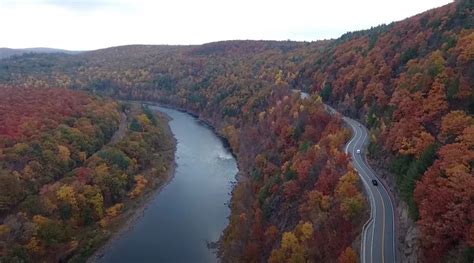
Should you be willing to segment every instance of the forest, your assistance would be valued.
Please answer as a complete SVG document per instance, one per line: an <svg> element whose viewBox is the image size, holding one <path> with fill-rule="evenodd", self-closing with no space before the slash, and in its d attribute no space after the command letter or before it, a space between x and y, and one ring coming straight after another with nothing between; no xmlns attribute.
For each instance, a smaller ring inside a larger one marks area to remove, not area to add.
<svg viewBox="0 0 474 263"><path fill-rule="evenodd" d="M224 132L230 138L233 149L239 149L238 158L250 180L240 182L234 190L232 200L232 212L229 225L224 233L220 253L225 262L257 262L263 260L270 262L281 262L330 261L340 257L342 262L356 262L357 255L352 246L367 216L367 203L362 194L361 182L352 167L347 156L342 149L350 134L343 126L341 117L329 115L325 110L321 97L317 96L302 100L299 93L279 96L279 87L269 99L271 107L259 113L257 122L240 126L240 136L234 140L236 128L232 126L225 127Z"/></svg>
<svg viewBox="0 0 474 263"><path fill-rule="evenodd" d="M338 258L344 263L355 259L354 243L367 214L367 205L349 159L341 150L349 135L338 116L331 116L324 112L322 102L332 105L344 114L359 119L370 128L369 157L373 165L386 172L385 180L395 189L397 203L404 204L419 235L420 243L417 257L421 262L449 261L453 258L464 258L468 263L474 256L474 180L472 168L474 157L474 17L472 0L460 0L401 21L345 34L338 39L312 42L270 41L224 41L195 46L124 46L82 53L78 55L44 54L28 54L0 60L0 83L18 88L39 89L53 87L87 92L116 98L154 101L188 110L208 121L228 139L237 156L244 179L240 180L233 191L230 222L221 239L220 254L224 261L300 261L304 259L319 261ZM0 128L11 140L21 134L22 126L14 123ZM291 93L291 88L307 91L315 95L306 101ZM17 201L23 197L7 197Z"/></svg>
<svg viewBox="0 0 474 263"><path fill-rule="evenodd" d="M0 87L0 180L2 187L0 191L0 245L2 262L57 262L61 261L82 262L109 236L121 219L121 215L140 197L166 180L173 156L173 143L165 132L166 121L155 116L150 110L133 105L119 104L111 99L101 98L65 89L48 89ZM119 129L120 122L125 122L124 130Z"/></svg>

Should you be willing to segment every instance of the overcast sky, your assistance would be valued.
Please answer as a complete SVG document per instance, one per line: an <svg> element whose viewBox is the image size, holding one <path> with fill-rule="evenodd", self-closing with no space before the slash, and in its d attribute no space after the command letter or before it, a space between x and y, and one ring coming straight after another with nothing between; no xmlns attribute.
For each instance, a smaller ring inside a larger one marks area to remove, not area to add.
<svg viewBox="0 0 474 263"><path fill-rule="evenodd" d="M33 47L49 47L76 50L88 50L128 44L198 44L220 40L249 39L293 40L308 41L338 37L345 32L369 28L384 23L400 20L432 8L438 7L453 1L449 0L267 0L45 0L0 0L0 47L20 48Z"/></svg>

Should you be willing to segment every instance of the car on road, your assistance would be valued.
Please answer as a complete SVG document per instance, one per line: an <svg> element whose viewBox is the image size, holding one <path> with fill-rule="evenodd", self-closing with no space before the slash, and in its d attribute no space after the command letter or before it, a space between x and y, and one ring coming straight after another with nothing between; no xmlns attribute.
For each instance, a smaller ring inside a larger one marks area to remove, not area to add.
<svg viewBox="0 0 474 263"><path fill-rule="evenodd" d="M378 181L374 179L373 178L372 183L375 187L376 186L378 185Z"/></svg>
<svg viewBox="0 0 474 263"><path fill-rule="evenodd" d="M360 148L359 150L358 148L356 151L357 154L360 154L361 152Z"/></svg>

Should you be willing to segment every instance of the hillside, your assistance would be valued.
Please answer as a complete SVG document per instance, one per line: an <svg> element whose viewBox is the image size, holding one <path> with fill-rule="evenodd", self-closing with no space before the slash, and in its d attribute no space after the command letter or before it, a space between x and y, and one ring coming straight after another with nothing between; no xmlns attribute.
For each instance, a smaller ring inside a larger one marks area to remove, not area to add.
<svg viewBox="0 0 474 263"><path fill-rule="evenodd" d="M356 202L353 215L344 210L344 198L358 199L359 187L341 147L347 137L339 120L326 115L317 96L307 103L291 95L290 89L303 89L320 95L323 100L349 115L359 118L370 127L370 159L386 174L385 179L392 187L399 204L399 253L402 260L408 257L424 261L473 260L474 182L472 167L474 156L473 122L474 104L474 18L472 1L464 0L440 7L401 21L358 32L348 33L335 40L304 43L285 41L227 41L195 46L124 46L84 53L76 56L37 54L29 54L0 61L0 83L30 87L63 87L94 92L121 98L152 100L187 109L208 121L229 140L238 157L243 176L233 193L231 222L222 239L221 252L224 260L285 260L285 256L306 257L321 261L338 258L355 240L364 215L364 203ZM293 251L285 251L285 240L296 244ZM339 189L347 182L350 195L342 194ZM414 244L404 238L417 232ZM405 246L417 247L405 255Z"/></svg>
<svg viewBox="0 0 474 263"><path fill-rule="evenodd" d="M136 202L144 194L164 182L172 159L172 145L169 134L164 133L163 121L144 109L122 106L127 111L121 115L119 105L111 99L103 99L65 89L45 89L0 87L0 181L2 186L0 190L0 251L1 262L58 262L68 260L83 261L105 240L120 221L122 213L130 209L130 203ZM116 133L119 126L131 128ZM159 171L149 167L162 166ZM160 158L153 153L161 153Z"/></svg>
<svg viewBox="0 0 474 263"><path fill-rule="evenodd" d="M459 1L454 4L432 10L400 22L366 31L353 33L328 50L331 63L322 60L321 65L304 71L313 77L311 90L321 93L324 98L345 112L364 120L371 129L370 154L380 168L391 171L386 180L394 182L399 196L408 206L409 213L421 232L421 245L425 259L441 258L454 248L472 247L464 252L473 257L473 215L469 212L474 210L472 199L474 191L473 165L474 93L474 41L472 1ZM407 227L410 223L402 218L400 227ZM402 244L410 243L408 239L402 239ZM408 231L413 233L414 229L409 227ZM409 236L402 233L401 238Z"/></svg>

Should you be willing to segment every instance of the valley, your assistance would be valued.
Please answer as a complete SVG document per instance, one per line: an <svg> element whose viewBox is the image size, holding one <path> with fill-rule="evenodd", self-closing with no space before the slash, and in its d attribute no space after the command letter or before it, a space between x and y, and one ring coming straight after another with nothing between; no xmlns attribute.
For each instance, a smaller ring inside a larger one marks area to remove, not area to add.
<svg viewBox="0 0 474 263"><path fill-rule="evenodd" d="M195 45L128 45L72 54L26 54L0 59L0 89L3 95L0 111L0 179L14 191L0 191L0 244L2 261L58 260L54 255L71 260L85 261L122 224L113 218L136 203L134 198L151 200L148 209L134 227L104 253L103 262L175 256L185 262L185 250L203 261L245 262L471 262L474 258L473 243L474 180L472 168L474 157L474 12L471 0L460 0L399 21L345 34L336 39L307 42L234 40ZM205 209L218 213L193 216L200 227L212 221L215 227L199 229L190 221L181 221L182 229L170 223L166 229L158 229L168 216L186 217L185 211L199 214L197 201L211 201L214 205ZM211 127L215 134L195 124L185 113L158 108L177 120L168 120L153 107L142 107L125 101L147 101L186 111ZM200 245L177 245L188 233L171 234L185 229L189 231L189 242L202 237L211 242L217 241L216 259ZM207 147L223 149L216 136L224 137L234 156L230 165L224 152L217 156ZM175 176L154 198L143 198L143 192L152 193L167 181L174 159L178 164ZM151 233L160 233L155 242L168 242L172 248L163 253L152 249ZM111 138L126 113L125 135ZM99 240L84 238L79 233L86 235L108 234ZM126 247L147 251L144 255L133 255ZM177 150L173 159L173 138L168 125L177 140ZM190 197L203 191L213 196ZM179 189L196 186L185 195ZM214 162L202 164L210 153ZM196 148L183 150L184 142ZM229 187L238 168L236 183ZM221 164L225 166L222 171L213 169Z"/></svg>

